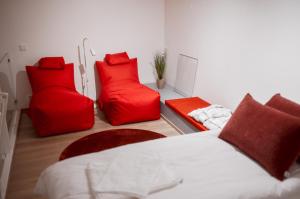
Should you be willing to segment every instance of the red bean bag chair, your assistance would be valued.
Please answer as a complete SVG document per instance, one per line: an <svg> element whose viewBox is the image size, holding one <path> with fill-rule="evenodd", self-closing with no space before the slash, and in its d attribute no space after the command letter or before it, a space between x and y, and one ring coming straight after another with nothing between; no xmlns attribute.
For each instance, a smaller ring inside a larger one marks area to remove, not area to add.
<svg viewBox="0 0 300 199"><path fill-rule="evenodd" d="M42 58L39 62L39 66L26 66L26 69L33 93L28 112L38 136L47 136L83 130L91 128L94 123L94 113L93 100L90 99L80 94L76 90L74 80L74 69L73 64L65 64L63 57L50 57L46 58Z"/></svg>
<svg viewBox="0 0 300 199"><path fill-rule="evenodd" d="M97 61L96 65L101 85L101 93L98 102L99 107L104 113L109 122L113 125L119 125L129 123L146 121L151 120L155 120L160 118L160 97L159 93L139 83L137 64L137 58L130 59L125 51L124 53L112 54L106 54L104 61Z"/></svg>

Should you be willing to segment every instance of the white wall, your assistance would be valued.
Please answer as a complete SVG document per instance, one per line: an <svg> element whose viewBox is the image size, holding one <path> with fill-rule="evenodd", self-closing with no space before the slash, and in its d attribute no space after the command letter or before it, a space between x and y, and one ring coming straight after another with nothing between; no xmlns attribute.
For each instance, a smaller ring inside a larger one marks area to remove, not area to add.
<svg viewBox="0 0 300 199"><path fill-rule="evenodd" d="M139 74L141 81L145 83L154 81L153 69L151 64L154 52L164 50L164 0L64 0L0 0L0 23L1 27L0 48L0 57L5 51L9 51L16 76L17 91L20 108L28 107L28 96L31 91L25 72L25 65L31 65L36 63L40 57L47 56L64 56L66 61L75 63L76 85L78 90L81 91L81 80L78 68L79 63L78 59L77 46L82 44L82 39L87 36L89 39L86 48L93 47L98 55L94 58L88 54L88 66L90 70L89 77L90 81L89 90L89 96L96 100L94 73L94 61L103 59L105 53L124 51L128 51L129 55L133 57L138 57L139 61ZM28 48L26 52L20 52L18 48L18 44L25 44Z"/></svg>
<svg viewBox="0 0 300 199"><path fill-rule="evenodd" d="M194 94L202 97L214 103L222 104L234 109L245 93L249 92L262 103L268 100L273 94L278 92L300 103L300 11L300 1L289 0L177 0L166 0L166 46L168 53L168 61L167 80L169 84L174 85L176 74L177 57L180 52L200 59Z"/></svg>

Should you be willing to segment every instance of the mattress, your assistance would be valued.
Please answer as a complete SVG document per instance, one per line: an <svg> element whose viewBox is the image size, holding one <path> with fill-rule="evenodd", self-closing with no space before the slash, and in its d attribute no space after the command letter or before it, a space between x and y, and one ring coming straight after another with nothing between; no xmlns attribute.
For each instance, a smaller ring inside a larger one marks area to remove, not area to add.
<svg viewBox="0 0 300 199"><path fill-rule="evenodd" d="M199 130L201 131L205 131L208 130L203 124L198 122L189 116L188 117L188 113L194 110L199 108L203 108L208 106L211 104L200 98L198 97L191 97L189 98L183 98L179 99L165 100L165 104L174 111L178 114L184 119L190 123L194 126Z"/></svg>
<svg viewBox="0 0 300 199"><path fill-rule="evenodd" d="M295 164L290 173L290 177L281 182L268 174L262 167L235 148L217 137L218 131L210 131L205 133L197 133L179 136L169 137L141 143L123 146L101 152L75 157L56 163L45 170L41 175L38 181L35 191L51 199L90 199L95 198L90 189L86 174L86 169L88 164L106 161L109 162L120 153L152 153L160 156L163 161L172 165L177 175L183 177L183 183L173 188L149 195L147 198L152 199L184 199L182 198L197 199L202 198L211 199L299 199L300 191L300 173L296 170L300 168ZM103 199L109 199L105 197L100 197Z"/></svg>

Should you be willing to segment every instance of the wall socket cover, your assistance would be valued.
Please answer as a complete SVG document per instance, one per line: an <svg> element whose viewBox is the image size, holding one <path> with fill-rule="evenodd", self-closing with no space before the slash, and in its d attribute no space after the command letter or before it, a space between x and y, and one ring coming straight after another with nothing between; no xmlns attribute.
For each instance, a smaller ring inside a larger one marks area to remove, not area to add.
<svg viewBox="0 0 300 199"><path fill-rule="evenodd" d="M17 47L19 47L19 51L23 52L26 51L27 51L27 47L26 44L21 44Z"/></svg>

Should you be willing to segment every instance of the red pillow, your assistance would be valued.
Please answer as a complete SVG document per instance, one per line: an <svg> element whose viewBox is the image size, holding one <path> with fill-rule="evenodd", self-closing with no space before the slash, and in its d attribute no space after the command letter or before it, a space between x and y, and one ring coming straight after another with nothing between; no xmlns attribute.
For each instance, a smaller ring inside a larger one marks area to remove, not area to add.
<svg viewBox="0 0 300 199"><path fill-rule="evenodd" d="M137 59L135 58L136 59L131 59L129 63L116 66L113 67L109 65L105 62L97 62L97 68L99 75L101 83L104 86L110 83L121 82L119 81L127 80L139 83L138 74L137 63Z"/></svg>
<svg viewBox="0 0 300 199"><path fill-rule="evenodd" d="M33 93L39 92L40 91L46 88L51 87L57 86L58 87L63 87L72 90L76 91L74 80L74 69L73 64L66 64L64 68L64 69L59 70L43 69L38 68L40 67L30 66L26 66L26 69L27 73L32 89Z"/></svg>
<svg viewBox="0 0 300 199"><path fill-rule="evenodd" d="M227 124L222 131L219 137L224 140L238 147L242 151L260 164L273 176L280 180L284 180L284 174L296 160L300 150L300 119L291 115L261 104L257 102L248 94L247 94L238 107Z"/></svg>
<svg viewBox="0 0 300 199"><path fill-rule="evenodd" d="M115 65L126 64L130 62L130 60L128 54L125 52L121 52L123 53L110 54L106 54L105 59L106 62L110 65Z"/></svg>
<svg viewBox="0 0 300 199"><path fill-rule="evenodd" d="M295 116L300 117L300 104L297 104L297 103L290 100L281 96L280 94L275 94L266 104L266 105L279 110Z"/></svg>
<svg viewBox="0 0 300 199"><path fill-rule="evenodd" d="M39 60L39 67L43 69L63 69L65 64L64 58L62 57L44 57Z"/></svg>
<svg viewBox="0 0 300 199"><path fill-rule="evenodd" d="M300 104L299 104L281 96L280 94L275 94L266 104L266 105L279 110L295 116L298 117L300 117ZM300 153L299 155L298 161L300 164Z"/></svg>

